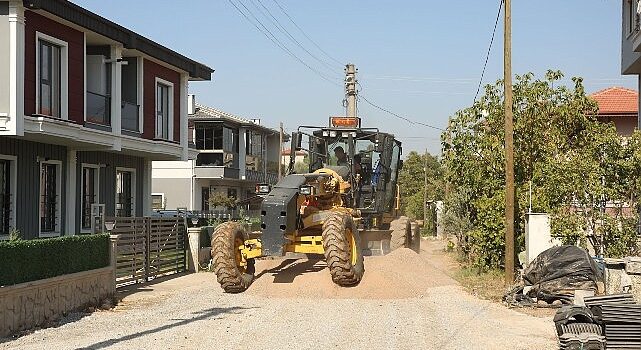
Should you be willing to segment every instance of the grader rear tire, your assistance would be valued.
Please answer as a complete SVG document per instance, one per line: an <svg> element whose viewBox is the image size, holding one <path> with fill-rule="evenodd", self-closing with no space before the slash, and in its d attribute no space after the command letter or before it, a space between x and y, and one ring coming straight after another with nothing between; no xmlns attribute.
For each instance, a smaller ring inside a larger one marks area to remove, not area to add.
<svg viewBox="0 0 641 350"><path fill-rule="evenodd" d="M410 220L407 216L402 216L390 222L390 228L392 231L391 236L390 247L391 252L396 249L406 247L410 247L411 243L411 231Z"/></svg>
<svg viewBox="0 0 641 350"><path fill-rule="evenodd" d="M239 293L245 291L253 281L255 270L254 263L254 259L247 259L245 267L242 265L240 252L239 248L243 245L247 237L242 225L234 222L226 222L217 226L212 237L212 250L211 250L213 270L217 277L217 280L225 292L230 293Z"/></svg>
<svg viewBox="0 0 641 350"><path fill-rule="evenodd" d="M359 283L363 276L364 272L364 265L359 232L351 216L343 213L334 213L325 220L323 227L322 237L324 252L333 282L341 286L351 286Z"/></svg>
<svg viewBox="0 0 641 350"><path fill-rule="evenodd" d="M415 251L416 253L420 253L421 235L420 228L417 222L415 221L411 221L410 225L411 229L411 249Z"/></svg>

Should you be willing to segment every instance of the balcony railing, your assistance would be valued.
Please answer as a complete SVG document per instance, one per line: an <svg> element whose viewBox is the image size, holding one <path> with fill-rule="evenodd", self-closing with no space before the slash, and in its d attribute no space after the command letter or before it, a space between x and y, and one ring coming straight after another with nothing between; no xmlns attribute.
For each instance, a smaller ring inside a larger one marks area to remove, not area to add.
<svg viewBox="0 0 641 350"><path fill-rule="evenodd" d="M139 105L123 100L121 104L121 117L122 129L129 131L139 132Z"/></svg>
<svg viewBox="0 0 641 350"><path fill-rule="evenodd" d="M103 95L89 91L87 91L87 121L97 124L106 125L110 125L111 119L111 100L110 96Z"/></svg>
<svg viewBox="0 0 641 350"><path fill-rule="evenodd" d="M260 183L264 183L275 184L278 180L278 174L269 172L257 171L249 169L246 169L246 180L252 181Z"/></svg>

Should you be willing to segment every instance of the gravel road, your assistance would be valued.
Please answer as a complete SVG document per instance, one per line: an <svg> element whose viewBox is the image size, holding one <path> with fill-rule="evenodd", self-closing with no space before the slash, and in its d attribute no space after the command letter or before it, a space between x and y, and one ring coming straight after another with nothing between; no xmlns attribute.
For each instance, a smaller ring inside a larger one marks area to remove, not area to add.
<svg viewBox="0 0 641 350"><path fill-rule="evenodd" d="M258 261L257 266L258 278L246 293L235 295L224 294L210 273L191 274L139 287L137 292L124 297L120 305L110 311L99 311L89 314L72 314L57 327L39 330L14 340L0 343L1 349L184 349L332 349L336 348L369 349L556 349L556 340L551 317L533 317L507 309L501 305L478 299L465 292L449 275L453 264L442 252L442 243L424 240L422 251L418 254L406 249L398 250L387 256L365 258L366 271L364 279L358 287L342 288L333 285L323 262L291 259Z"/></svg>

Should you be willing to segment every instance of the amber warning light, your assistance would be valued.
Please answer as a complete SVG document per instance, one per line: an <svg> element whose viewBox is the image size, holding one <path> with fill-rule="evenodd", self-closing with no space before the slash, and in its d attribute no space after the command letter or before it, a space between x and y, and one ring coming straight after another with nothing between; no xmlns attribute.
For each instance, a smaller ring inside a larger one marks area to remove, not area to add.
<svg viewBox="0 0 641 350"><path fill-rule="evenodd" d="M360 118L356 117L330 117L330 126L332 127L347 128L356 128L360 127Z"/></svg>

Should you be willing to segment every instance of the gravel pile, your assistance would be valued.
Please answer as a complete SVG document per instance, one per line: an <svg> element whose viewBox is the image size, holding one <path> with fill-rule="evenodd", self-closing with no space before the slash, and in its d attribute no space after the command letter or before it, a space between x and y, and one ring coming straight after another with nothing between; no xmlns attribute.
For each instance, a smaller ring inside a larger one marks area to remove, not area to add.
<svg viewBox="0 0 641 350"><path fill-rule="evenodd" d="M278 297L286 298L297 297L303 298L374 299L392 299L416 297L425 294L428 288L440 285L456 284L453 280L441 273L437 274L424 273L431 269L426 260L410 249L404 248L396 250L385 256L365 257L365 276L359 285L347 288L338 286L334 284L323 260L294 259L276 260L263 260L257 261L256 266L258 277L247 291L247 294L273 298Z"/></svg>

